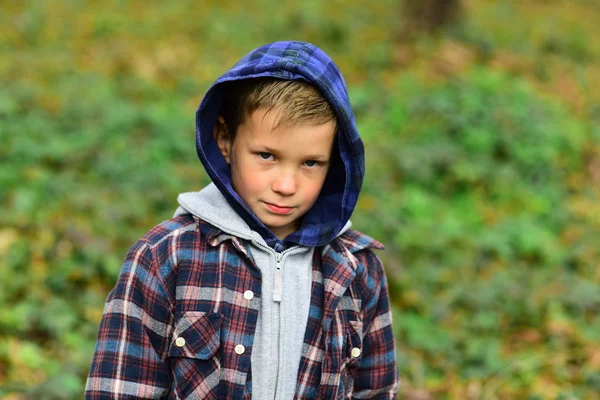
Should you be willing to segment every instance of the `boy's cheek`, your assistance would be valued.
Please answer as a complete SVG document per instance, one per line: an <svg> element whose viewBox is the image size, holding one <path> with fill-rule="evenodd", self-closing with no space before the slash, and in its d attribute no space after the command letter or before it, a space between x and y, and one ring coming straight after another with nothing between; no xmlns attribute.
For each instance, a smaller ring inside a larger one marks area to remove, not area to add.
<svg viewBox="0 0 600 400"><path fill-rule="evenodd" d="M266 178L255 169L250 167L244 168L232 168L232 181L236 190L241 195L257 195L265 184ZM249 200L248 198L243 200Z"/></svg>

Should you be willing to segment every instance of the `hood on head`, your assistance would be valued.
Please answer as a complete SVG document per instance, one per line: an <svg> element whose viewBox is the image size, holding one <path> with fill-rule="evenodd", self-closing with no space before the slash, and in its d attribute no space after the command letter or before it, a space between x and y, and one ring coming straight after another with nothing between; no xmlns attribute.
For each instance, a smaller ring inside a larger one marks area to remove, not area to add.
<svg viewBox="0 0 600 400"><path fill-rule="evenodd" d="M234 190L231 183L230 168L221 154L213 137L213 129L225 96L224 83L250 78L269 77L292 80L305 80L319 89L334 110L338 121L337 144L333 151L330 169L320 194L314 205L304 216L299 230L285 238L283 242L311 246L321 246L331 242L344 227L355 208L365 172L363 144L358 133L343 77L335 64L321 49L309 43L299 42L276 42L256 49L245 56L211 86L205 95L196 113L196 142L197 154L208 174L230 205L246 222L251 229L259 233L269 245L279 242L278 238L260 221Z"/></svg>

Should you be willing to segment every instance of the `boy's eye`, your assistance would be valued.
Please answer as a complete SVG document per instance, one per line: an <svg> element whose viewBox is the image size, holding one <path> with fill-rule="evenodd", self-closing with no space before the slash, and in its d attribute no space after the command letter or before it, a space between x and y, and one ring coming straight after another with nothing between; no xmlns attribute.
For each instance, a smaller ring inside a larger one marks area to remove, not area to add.
<svg viewBox="0 0 600 400"><path fill-rule="evenodd" d="M259 152L258 154L262 159L267 160L271 159L273 155L271 153L265 152Z"/></svg>
<svg viewBox="0 0 600 400"><path fill-rule="evenodd" d="M319 165L319 163L317 161L313 160L307 160L306 162L305 160L305 165L309 167L314 167Z"/></svg>

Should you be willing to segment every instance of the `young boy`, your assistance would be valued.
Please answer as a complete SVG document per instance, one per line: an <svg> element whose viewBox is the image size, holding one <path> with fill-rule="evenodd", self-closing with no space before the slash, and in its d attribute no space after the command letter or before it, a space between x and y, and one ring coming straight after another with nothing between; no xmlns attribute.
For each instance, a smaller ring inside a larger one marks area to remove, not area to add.
<svg viewBox="0 0 600 400"><path fill-rule="evenodd" d="M128 253L119 279L106 304L86 390L87 399L161 398L184 399L281 399L396 398L398 383L388 290L383 266L372 250L383 248L378 242L351 228L349 218L356 204L364 173L364 154L342 76L330 58L314 45L298 42L277 42L251 51L208 90L196 114L196 151L213 183L199 192L181 194L175 217L150 230Z"/></svg>

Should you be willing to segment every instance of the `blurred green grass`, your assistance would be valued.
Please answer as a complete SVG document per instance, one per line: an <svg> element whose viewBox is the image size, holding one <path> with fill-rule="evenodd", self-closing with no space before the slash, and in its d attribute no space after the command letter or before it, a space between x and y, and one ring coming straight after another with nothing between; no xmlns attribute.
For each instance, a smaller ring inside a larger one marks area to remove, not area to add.
<svg viewBox="0 0 600 400"><path fill-rule="evenodd" d="M389 274L404 398L463 399L600 399L600 286L598 238L600 234L600 31L595 25L600 18L600 7L593 1L466 1L464 20L437 34L406 42L401 35L400 3L388 0L376 3L307 1L299 5L267 2L171 2L149 6L142 1L70 2L41 1L5 4L0 19L0 206L0 396L7 398L63 399L80 398L93 350L104 300L115 281L127 248L152 226L172 215L177 193L201 188L208 181L194 151L194 112L207 86L246 52L271 40L294 39L310 41L327 50L345 75L367 151L368 175L353 221L356 227L383 241L388 247L382 254Z"/></svg>

